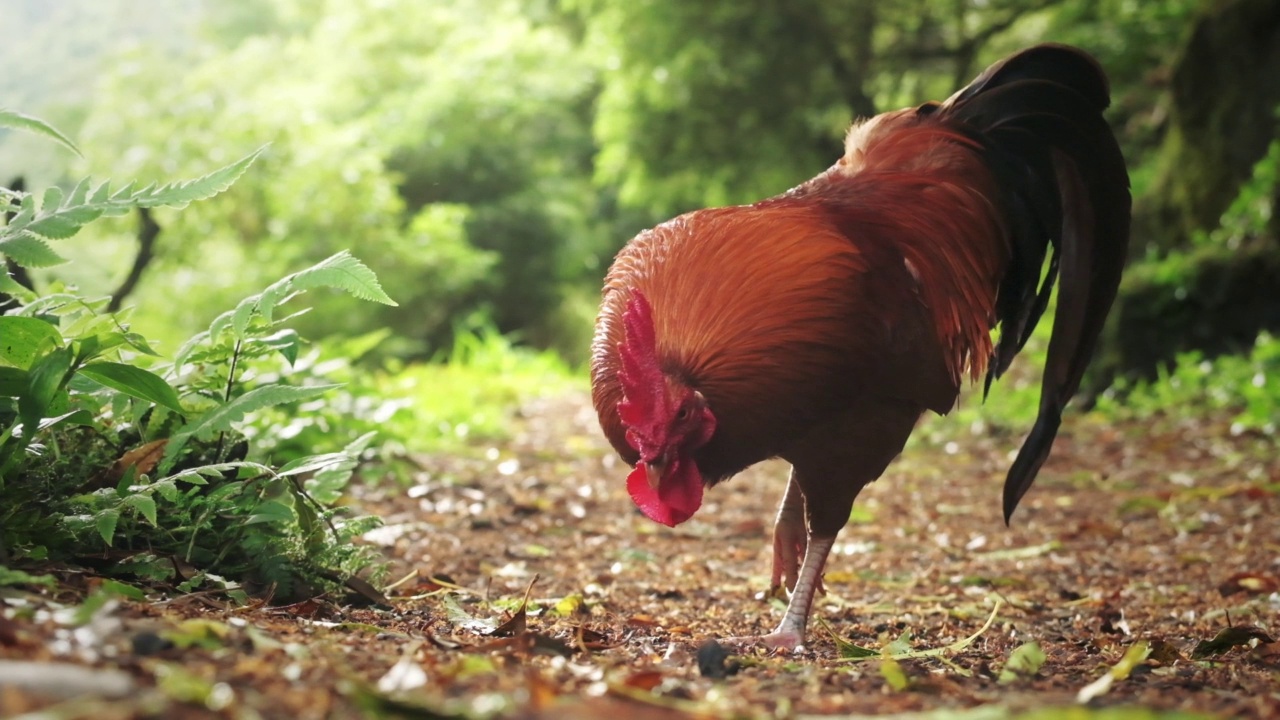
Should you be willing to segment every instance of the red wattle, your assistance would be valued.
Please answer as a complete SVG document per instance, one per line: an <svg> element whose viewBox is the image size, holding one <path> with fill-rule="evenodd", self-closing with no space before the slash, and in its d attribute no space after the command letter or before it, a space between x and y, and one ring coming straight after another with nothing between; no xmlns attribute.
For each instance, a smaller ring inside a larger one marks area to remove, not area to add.
<svg viewBox="0 0 1280 720"><path fill-rule="evenodd" d="M641 460L627 477L627 489L633 501L643 514L657 522L672 527L689 519L700 508L703 492L703 483L695 465L677 459L668 467L666 475L661 479L657 491L649 485L646 464Z"/></svg>

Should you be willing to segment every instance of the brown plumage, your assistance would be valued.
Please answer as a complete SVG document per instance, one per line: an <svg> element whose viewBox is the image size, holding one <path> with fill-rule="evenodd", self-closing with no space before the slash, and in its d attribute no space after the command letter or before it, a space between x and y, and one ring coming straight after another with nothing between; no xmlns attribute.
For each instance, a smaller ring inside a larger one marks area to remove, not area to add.
<svg viewBox="0 0 1280 720"><path fill-rule="evenodd" d="M703 490L770 456L781 457L794 466L775 529L773 580L794 590L782 625L763 641L788 647L800 643L827 553L861 488L878 477L902 448L923 411L949 412L965 380L998 378L1027 339L1043 311L1056 277L1061 287L1037 420L1005 482L1006 521L1048 454L1063 408L1077 387L1119 283L1128 238L1129 182L1118 147L1101 114L1109 101L1105 76L1092 58L1073 48L1045 44L1007 58L945 102L880 115L851 129L844 157L823 174L784 194L749 206L708 209L683 215L637 236L620 252L607 277L593 347L593 400L609 442L634 469L626 483L639 508L653 519L674 526L697 511Z"/></svg>

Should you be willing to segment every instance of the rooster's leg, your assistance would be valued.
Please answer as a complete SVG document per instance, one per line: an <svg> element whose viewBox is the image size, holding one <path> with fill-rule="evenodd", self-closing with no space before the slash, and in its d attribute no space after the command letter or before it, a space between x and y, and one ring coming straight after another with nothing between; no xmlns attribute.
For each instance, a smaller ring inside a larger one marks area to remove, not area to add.
<svg viewBox="0 0 1280 720"><path fill-rule="evenodd" d="M788 591L794 590L798 573L807 545L807 534L805 516L805 500L793 471L780 505L775 523L773 545L773 559L770 589L775 592L784 581Z"/></svg>
<svg viewBox="0 0 1280 720"><path fill-rule="evenodd" d="M792 649L802 644L804 640L807 621L816 593L822 590L822 573L827 559L835 540L835 536L825 537L809 536L803 562L783 618L778 627L767 638L773 639L770 645Z"/></svg>
<svg viewBox="0 0 1280 720"><path fill-rule="evenodd" d="M803 644L807 621L816 592L821 588L822 572L836 536L824 537L809 536L802 564L784 616L778 627L769 635L726 638L722 643L741 646L759 645L774 648L795 649Z"/></svg>

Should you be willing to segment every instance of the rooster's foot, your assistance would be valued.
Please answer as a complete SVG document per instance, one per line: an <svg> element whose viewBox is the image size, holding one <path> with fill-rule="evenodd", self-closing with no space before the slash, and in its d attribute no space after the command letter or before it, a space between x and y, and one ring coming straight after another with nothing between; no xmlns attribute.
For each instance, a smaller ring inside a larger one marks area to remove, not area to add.
<svg viewBox="0 0 1280 720"><path fill-rule="evenodd" d="M720 639L719 644L741 650L759 647L767 648L771 650L782 649L790 652L803 649L803 635L799 632L780 629L766 635L754 636L740 636Z"/></svg>

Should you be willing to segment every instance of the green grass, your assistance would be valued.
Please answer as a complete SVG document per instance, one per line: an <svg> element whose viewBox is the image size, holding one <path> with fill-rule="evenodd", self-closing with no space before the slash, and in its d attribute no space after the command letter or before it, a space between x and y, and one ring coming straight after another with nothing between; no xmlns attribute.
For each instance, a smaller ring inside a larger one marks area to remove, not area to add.
<svg viewBox="0 0 1280 720"><path fill-rule="evenodd" d="M529 401L587 389L586 379L553 353L521 347L491 328L459 333L451 350L432 361L406 364L392 358L373 368L363 359L391 334L385 330L346 340L328 339L323 347L300 357L293 371L309 371L321 381L342 384L327 396L326 402L303 406L297 411L271 410L253 424L262 431L255 439L258 448L266 448L276 461L285 461L306 453L320 442L349 441L371 431L377 434L371 446L383 459L392 460L413 454L436 453L464 454L510 439L517 412Z"/></svg>
<svg viewBox="0 0 1280 720"><path fill-rule="evenodd" d="M413 449L424 450L456 449L460 443L464 445L508 439L512 421L521 404L532 399L586 389L586 380L552 352L534 350L513 345L511 341L492 329L475 333L460 333L445 361L411 365L384 377L377 387L381 395L401 401L401 408L389 424L388 432Z"/></svg>
<svg viewBox="0 0 1280 720"><path fill-rule="evenodd" d="M1103 422L1149 419L1158 415L1201 416L1232 416L1234 432L1249 430L1275 436L1280 415L1280 339L1263 331L1248 354L1206 358L1198 351L1180 354L1170 370L1161 370L1153 381L1120 380L1097 398L1096 405L1087 412ZM1052 304L1042 322L1005 377L993 383L989 397L983 402L980 385L963 393L958 407L945 417L929 416L913 440L938 445L971 434L994 432L1027 433L1034 422L1038 408L1041 378L1051 327ZM1074 403L1069 412L1078 412Z"/></svg>

